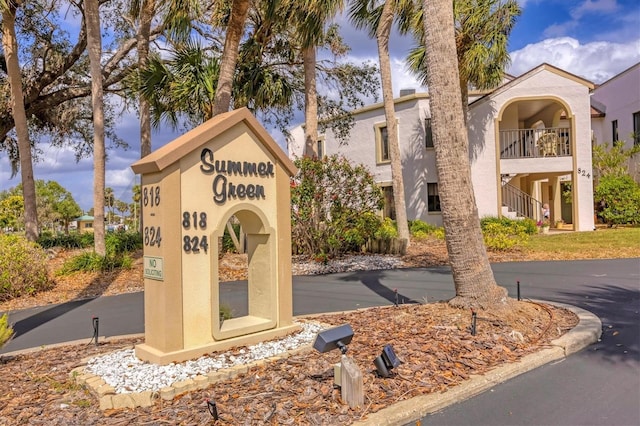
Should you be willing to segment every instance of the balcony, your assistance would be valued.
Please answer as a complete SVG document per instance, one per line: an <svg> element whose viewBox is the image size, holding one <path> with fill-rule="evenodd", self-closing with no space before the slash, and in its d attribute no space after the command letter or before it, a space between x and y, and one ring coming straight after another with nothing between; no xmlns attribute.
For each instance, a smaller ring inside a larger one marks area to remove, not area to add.
<svg viewBox="0 0 640 426"><path fill-rule="evenodd" d="M566 128L543 128L541 129L525 129L503 130L499 131L500 141L500 159L506 159L534 158L557 157L571 157L570 129Z"/></svg>

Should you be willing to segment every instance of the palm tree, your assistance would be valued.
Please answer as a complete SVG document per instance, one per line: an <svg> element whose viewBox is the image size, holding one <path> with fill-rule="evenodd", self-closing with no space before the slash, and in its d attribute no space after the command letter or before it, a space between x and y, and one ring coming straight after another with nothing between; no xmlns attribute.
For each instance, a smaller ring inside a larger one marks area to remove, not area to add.
<svg viewBox="0 0 640 426"><path fill-rule="evenodd" d="M492 89L498 86L504 78L504 69L510 64L510 57L507 49L509 35L521 10L516 0L454 0L454 6L456 51L463 107L466 121L468 106L468 90L470 85L480 90ZM410 50L407 60L410 70L426 85L425 47L422 43L424 31L421 12L413 16L412 22L405 22L403 29L407 31L412 31L419 45Z"/></svg>
<svg viewBox="0 0 640 426"><path fill-rule="evenodd" d="M241 39L244 29L244 25L247 18L251 0L233 0L229 22L227 28L217 87L215 93L213 116L229 111L231 104L231 98L234 75L238 56L238 52Z"/></svg>
<svg viewBox="0 0 640 426"><path fill-rule="evenodd" d="M130 13L133 18L138 18L138 28L136 36L137 40L138 66L139 70L144 68L148 64L150 38L151 22L155 14L156 5L154 0L133 0L130 9ZM150 106L148 100L143 96L139 96L140 132L140 152L141 158L151 153L151 135Z"/></svg>
<svg viewBox="0 0 640 426"><path fill-rule="evenodd" d="M455 285L456 295L450 302L454 306L481 308L505 304L508 299L506 290L496 284L483 240L471 178L468 137L462 108L460 82L457 67L450 67L456 60L456 43L453 26L453 6L451 0L423 0L425 60L430 99L431 116L439 184L439 193L447 247Z"/></svg>
<svg viewBox="0 0 640 426"><path fill-rule="evenodd" d="M406 240L408 245L410 241L410 236L407 218L401 158L399 145L391 76L391 69L388 45L396 7L400 4L395 0L386 0L382 6L375 6L375 2L371 0L358 0L351 5L350 18L357 28L368 28L371 36L375 36L377 41L386 125L392 176L393 191L397 225L399 238Z"/></svg>
<svg viewBox="0 0 640 426"><path fill-rule="evenodd" d="M36 241L39 235L37 213L35 182L33 172L31 145L24 103L21 74L18 53L18 47L15 29L15 21L17 9L22 1L0 0L0 10L2 14L2 43L6 64L8 79L11 91L11 106L18 142L18 149L20 160L20 167L23 192L25 229L26 237L31 241Z"/></svg>
<svg viewBox="0 0 640 426"><path fill-rule="evenodd" d="M150 101L151 123L156 128L163 121L169 123L175 130L179 127L181 119L187 119L192 125L198 125L214 116L214 101L215 87L218 80L220 65L219 59L209 54L196 42L188 41L178 45L169 59L164 60L156 56L151 57L146 66L139 71L141 97Z"/></svg>
<svg viewBox="0 0 640 426"><path fill-rule="evenodd" d="M90 67L93 117L94 133L94 146L93 150L94 162L94 183L93 187L94 193L94 248L97 255L106 256L104 210L105 198L105 164L106 160L104 136L104 106L101 62L101 41L99 7L99 0L85 0L85 21L87 29L87 44L90 62Z"/></svg>
<svg viewBox="0 0 640 426"><path fill-rule="evenodd" d="M296 2L298 17L298 33L301 43L304 73L305 95L305 141L304 156L317 157L318 123L318 99L316 79L316 70L317 48L324 36L324 26L328 19L332 17L343 8L344 0L308 0L303 2Z"/></svg>

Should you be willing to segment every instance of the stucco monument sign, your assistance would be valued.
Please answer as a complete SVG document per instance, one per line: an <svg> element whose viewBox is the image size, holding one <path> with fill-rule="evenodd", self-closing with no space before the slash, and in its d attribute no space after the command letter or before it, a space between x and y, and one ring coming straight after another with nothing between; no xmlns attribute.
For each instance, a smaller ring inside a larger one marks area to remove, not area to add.
<svg viewBox="0 0 640 426"><path fill-rule="evenodd" d="M131 169L141 175L142 213L144 254L145 310L145 343L136 346L136 355L141 359L160 364L191 359L213 351L225 350L233 346L251 344L290 333L296 329L292 317L290 199L290 178L297 169L266 131L247 109L239 109L213 118L133 164ZM218 241L223 235L226 223L233 215L237 218L246 234L248 261L248 315L221 321L218 270Z"/></svg>

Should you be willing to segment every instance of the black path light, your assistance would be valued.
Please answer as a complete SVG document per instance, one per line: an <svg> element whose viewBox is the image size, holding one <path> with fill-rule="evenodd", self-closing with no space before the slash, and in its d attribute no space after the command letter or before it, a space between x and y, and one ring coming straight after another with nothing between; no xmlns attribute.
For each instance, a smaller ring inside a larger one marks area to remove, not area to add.
<svg viewBox="0 0 640 426"><path fill-rule="evenodd" d="M208 399L205 399L206 402L209 413L210 413L214 420L219 420L219 416L218 414L216 402Z"/></svg>
<svg viewBox="0 0 640 426"><path fill-rule="evenodd" d="M398 367L402 363L395 353L392 346L388 344L383 347L381 355L377 357L373 361L377 371L378 375L385 378L391 375L391 369Z"/></svg>
<svg viewBox="0 0 640 426"><path fill-rule="evenodd" d="M353 337L353 330L349 324L345 324L340 326L325 330L317 334L316 339L314 343L313 348L322 353L328 352L334 349L339 349L343 355L347 352L347 346L351 341Z"/></svg>
<svg viewBox="0 0 640 426"><path fill-rule="evenodd" d="M98 346L99 326L99 318L97 317L92 317L93 335L91 340L94 341L95 345ZM91 343L91 342L92 341L88 342Z"/></svg>
<svg viewBox="0 0 640 426"><path fill-rule="evenodd" d="M477 327L477 314L472 308L471 325L471 329L470 327L471 333L471 335L474 336L476 335Z"/></svg>

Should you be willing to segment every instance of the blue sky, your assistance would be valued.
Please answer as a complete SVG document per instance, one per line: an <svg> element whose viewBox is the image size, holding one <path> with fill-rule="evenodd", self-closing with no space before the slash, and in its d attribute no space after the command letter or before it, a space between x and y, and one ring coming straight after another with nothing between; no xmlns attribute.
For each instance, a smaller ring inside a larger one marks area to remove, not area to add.
<svg viewBox="0 0 640 426"><path fill-rule="evenodd" d="M509 47L512 63L506 72L518 76L540 64L546 62L596 83L601 83L640 61L640 3L636 0L519 0L523 12L511 35ZM75 163L72 151L65 149L53 149L45 145L41 147L44 153L42 160L34 165L35 179L55 180L72 193L79 205L86 211L92 207L93 166L91 158ZM131 148L126 151L108 151L106 184L113 188L117 198L131 203L130 190L136 178L129 166L139 158L139 139L137 118L128 114L122 117L118 125L118 134L130 143ZM392 58L394 95L404 88L420 88L415 79L404 68L404 58L412 41L395 36L390 44ZM367 33L350 27L345 19L340 19L344 40L351 46L350 61L377 61L376 42L368 38ZM10 180L10 169L5 153L0 155L0 190L8 189L17 185L20 181L19 175ZM177 136L169 129L161 129L153 133L153 148L157 149ZM274 138L284 147L284 141L280 134L273 133Z"/></svg>

